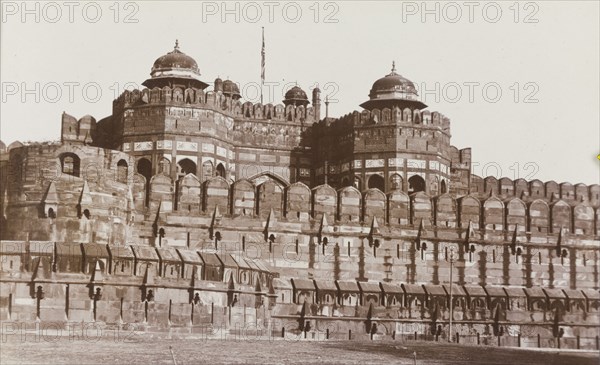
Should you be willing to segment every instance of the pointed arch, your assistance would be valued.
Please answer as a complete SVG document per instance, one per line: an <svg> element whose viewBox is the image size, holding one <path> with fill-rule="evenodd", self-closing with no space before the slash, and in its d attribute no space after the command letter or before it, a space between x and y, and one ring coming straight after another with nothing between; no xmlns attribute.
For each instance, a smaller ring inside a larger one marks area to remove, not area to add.
<svg viewBox="0 0 600 365"><path fill-rule="evenodd" d="M150 180L152 176L152 163L146 158L140 158L137 163L137 171L138 173L146 178L146 181L150 181Z"/></svg>
<svg viewBox="0 0 600 365"><path fill-rule="evenodd" d="M424 178L419 175L412 175L408 180L408 188L409 194L414 193L420 192L424 192L426 189L426 184Z"/></svg>
<svg viewBox="0 0 600 365"><path fill-rule="evenodd" d="M272 180L278 184L279 184L281 188L286 188L289 184L287 180L279 175L271 172L263 172L256 174L249 178L248 179L248 180L253 182L257 186L264 182L268 180Z"/></svg>
<svg viewBox="0 0 600 365"><path fill-rule="evenodd" d="M180 175L184 176L190 174L196 175L197 171L197 166L195 162L190 159L186 158L177 162L178 170L178 175Z"/></svg>
<svg viewBox="0 0 600 365"><path fill-rule="evenodd" d="M368 183L367 185L369 189L378 189L381 191L385 191L385 181L383 177L381 175L377 174L372 174L368 179Z"/></svg>
<svg viewBox="0 0 600 365"><path fill-rule="evenodd" d="M218 163L215 170L215 174L216 176L226 178L226 170L223 164L222 163Z"/></svg>
<svg viewBox="0 0 600 365"><path fill-rule="evenodd" d="M127 183L128 177L128 163L123 159L122 159L118 161L117 166L117 181L121 183Z"/></svg>

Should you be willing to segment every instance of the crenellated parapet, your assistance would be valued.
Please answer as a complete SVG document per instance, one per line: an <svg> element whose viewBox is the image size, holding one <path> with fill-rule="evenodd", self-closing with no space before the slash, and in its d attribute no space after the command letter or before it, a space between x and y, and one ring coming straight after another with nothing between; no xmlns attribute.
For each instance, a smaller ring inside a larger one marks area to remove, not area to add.
<svg viewBox="0 0 600 365"><path fill-rule="evenodd" d="M113 101L113 110L119 112L126 109L147 106L177 105L185 107L213 109L236 118L258 120L303 123L312 123L318 121L316 112L314 107L301 105L265 104L248 102L242 102L240 99L219 91L205 91L201 89L163 86L159 87L129 90L124 91L118 98Z"/></svg>
<svg viewBox="0 0 600 365"><path fill-rule="evenodd" d="M564 201L571 206L575 206L585 202L596 209L600 204L600 185L596 184L588 185L581 183L574 185L568 182L558 183L554 181L543 182L536 179L529 181L521 178L514 180L507 177L503 177L499 179L493 176L488 176L484 178L471 174L469 192L476 195L483 196L492 194L504 199L516 197L528 202L538 199L551 203L560 200Z"/></svg>
<svg viewBox="0 0 600 365"><path fill-rule="evenodd" d="M234 115L242 119L261 120L281 122L292 122L301 124L306 123L308 125L318 121L314 108L309 106L297 105L269 104L264 105L260 103L244 102L239 109L236 107Z"/></svg>
<svg viewBox="0 0 600 365"><path fill-rule="evenodd" d="M149 188L139 185L134 188L134 203L136 207L144 206L144 191L149 190L148 210L153 215L160 205L162 211L181 211L191 215L206 216L214 213L216 207L224 217L243 217L264 220L273 212L279 219L291 222L319 222L324 216L328 222L343 225L360 225L370 224L375 216L380 224L396 227L424 224L442 230L465 229L469 227L486 232L527 232L534 236L555 235L562 231L587 237L599 235L598 207L586 201L579 202L560 199L552 201L494 195L469 194L458 198L447 193L431 197L423 192L408 194L400 190L392 190L387 195L378 189L369 189L362 192L353 187L347 187L336 190L327 185L320 185L311 190L305 185L300 183L284 186L278 181L269 179L256 185L251 180L240 180L231 184L218 176L201 183L191 173L175 183L164 175L152 177ZM171 186L177 186L175 193Z"/></svg>
<svg viewBox="0 0 600 365"><path fill-rule="evenodd" d="M214 104L214 98L208 98L204 90L195 88L186 88L165 86L161 88L157 87L150 89L146 88L142 89L126 90L116 99L113 102L113 110L122 110L127 108L131 108L144 105L163 105L169 103L184 105L199 106L203 106L207 104Z"/></svg>
<svg viewBox="0 0 600 365"><path fill-rule="evenodd" d="M363 110L362 112L356 111L347 114L334 120L333 123L340 123L343 125L358 127L362 126L395 124L398 125L411 125L434 128L439 128L443 131L449 133L450 129L450 119L439 112L435 111L431 112L427 110L422 111L417 109L413 110L406 108L403 110L397 107L392 109L388 108L381 109ZM332 122L324 120L320 123L330 123Z"/></svg>
<svg viewBox="0 0 600 365"><path fill-rule="evenodd" d="M392 109L386 108L381 110L377 109L358 111L345 115L337 119L327 118L321 121L313 127L315 139L314 143L316 156L320 160L328 160L332 163L348 159L348 155L379 153L385 153L393 157L400 157L412 159L411 154L427 154L432 159L437 159L439 155L443 161L449 161L451 155L449 119L437 112L433 112L407 109L403 111L396 107ZM465 164L470 165L470 157L464 156Z"/></svg>
<svg viewBox="0 0 600 365"><path fill-rule="evenodd" d="M472 177L470 194L456 198L456 194L427 195L423 192L408 194L397 187L385 193L372 187L361 192L352 186L336 190L328 185L317 186L311 190L305 185L298 183L290 185L279 179L265 178L256 183L250 180L240 180L232 183L220 177L214 177L201 181L195 174L188 174L176 180L162 173L147 178L133 171L134 159L126 153L82 145L58 143L37 143L33 144L11 144L8 151L8 180L4 206L8 212L7 222L18 222L5 234L21 236L29 231L49 238L63 218L65 230L72 220L81 228L81 219L108 222L117 218L124 228L131 220L182 212L188 215L201 217L213 214L217 208L222 216L231 217L243 216L263 221L273 212L280 219L300 222L319 221L324 215L330 223L352 225L370 224L375 217L380 224L392 226L418 225L422 223L444 229L467 228L470 224L474 229L495 232L526 232L539 236L563 232L586 236L598 236L600 228L598 216L600 187L592 185L533 181ZM19 223L30 219L29 228L23 230ZM92 240L89 229L84 237L75 240ZM70 230L70 236L78 234L76 230ZM459 160L467 155L458 152Z"/></svg>

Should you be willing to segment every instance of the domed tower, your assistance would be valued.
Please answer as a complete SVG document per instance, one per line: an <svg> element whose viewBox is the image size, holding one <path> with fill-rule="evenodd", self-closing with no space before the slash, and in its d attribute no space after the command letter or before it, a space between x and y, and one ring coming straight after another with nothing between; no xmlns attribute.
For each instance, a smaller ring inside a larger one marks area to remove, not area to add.
<svg viewBox="0 0 600 365"><path fill-rule="evenodd" d="M199 79L201 75L196 61L191 57L180 51L178 41L176 41L174 50L158 58L154 63L151 70L151 78L143 82L143 85L149 88L168 86L172 88L178 86L185 88L191 87L192 88L204 89L209 85Z"/></svg>
<svg viewBox="0 0 600 365"><path fill-rule="evenodd" d="M438 113L421 110L428 107L418 99L418 94L413 82L398 74L393 63L391 73L375 81L369 93L370 99L361 105L365 110L346 115L340 118L326 118L326 122L316 124L312 132L313 140L312 148L314 159L316 183L324 183L326 170L328 183L333 186L340 187L353 185L360 190L375 188L387 193L396 190L401 190L409 194L420 192L432 195L448 192L454 185L450 168L452 163L451 154L449 120ZM327 171L324 166L323 161L327 161Z"/></svg>
<svg viewBox="0 0 600 365"><path fill-rule="evenodd" d="M222 79L218 77L214 82L214 91L217 92L222 92L223 90L223 81Z"/></svg>
<svg viewBox="0 0 600 365"><path fill-rule="evenodd" d="M149 194L149 183L155 175L166 176L174 181L191 174L202 182L212 178L217 170L225 178L233 176L235 149L230 131L233 127L234 120L230 112L222 108L215 102L219 100L215 94L206 92L209 85L201 80L198 65L193 58L183 53L176 42L175 47L172 51L156 59L152 67L151 77L142 84L149 89L137 90L125 90L113 103L113 114L99 123L99 135L105 136L102 145L121 150L135 157L136 161L135 171L145 177L147 194ZM231 81L223 81L217 77L214 87L217 92L229 93L233 99L239 97L239 88ZM149 206L156 203L150 195L146 195L145 204Z"/></svg>
<svg viewBox="0 0 600 365"><path fill-rule="evenodd" d="M298 86L294 86L286 92L285 97L283 101L284 105L288 106L289 105L299 106L301 105L306 107L309 103L306 93Z"/></svg>
<svg viewBox="0 0 600 365"><path fill-rule="evenodd" d="M230 80L225 80L222 85L222 93L230 97L234 100L237 100L241 98L240 90L239 89L238 85L234 82Z"/></svg>
<svg viewBox="0 0 600 365"><path fill-rule="evenodd" d="M396 73L395 62L393 62L391 73L375 81L369 93L369 100L359 105L367 110L389 108L391 109L397 105L401 110L408 108L412 110L418 109L419 110L426 108L428 106L421 102L413 82Z"/></svg>

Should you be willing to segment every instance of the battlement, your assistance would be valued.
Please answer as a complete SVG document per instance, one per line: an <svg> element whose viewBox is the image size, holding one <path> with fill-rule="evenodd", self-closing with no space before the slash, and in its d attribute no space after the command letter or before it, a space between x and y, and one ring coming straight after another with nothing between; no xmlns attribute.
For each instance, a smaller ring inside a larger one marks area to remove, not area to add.
<svg viewBox="0 0 600 365"><path fill-rule="evenodd" d="M155 105L159 106L167 104L211 109L237 119L249 119L283 121L300 123L317 121L318 115L314 107L305 107L301 105L265 104L248 102L244 102L220 91L212 91L206 92L200 89L190 88L183 89L179 87L171 88L167 86L161 88L126 90L113 102L113 115L118 115L124 109L150 105Z"/></svg>
<svg viewBox="0 0 600 365"><path fill-rule="evenodd" d="M332 123L346 125L350 127L368 126L373 125L380 124L384 125L389 124L406 124L435 127L438 127L449 134L450 128L450 119L438 112L431 112L427 110L421 111L417 109L413 110L406 108L403 110L397 107L392 109L386 108L381 110L377 109L370 110L356 111L347 114L337 119L332 120L324 120L319 123L324 124L328 124Z"/></svg>
<svg viewBox="0 0 600 365"><path fill-rule="evenodd" d="M123 152L106 150L94 147L52 143L14 144L9 145L8 182L8 195L4 202L7 207L16 207L28 202L53 208L55 214L60 218L60 206L75 208L81 204L81 195L72 193L75 184L79 189L87 183L92 195L106 192L131 204L139 214L157 215L157 206L162 212L183 211L200 216L212 213L217 207L222 215L256 217L266 218L272 210L277 217L293 221L320 220L324 214L330 222L350 222L370 224L374 216L382 224L399 225L423 223L444 228L466 227L471 223L475 229L510 231L516 229L542 235L564 231L589 236L599 235L598 216L600 185L592 185L549 182L486 178L472 176L468 196L452 195L428 196L422 192L410 195L400 189L384 192L374 189L363 192L347 187L337 191L325 184L312 189L301 183L288 185L277 177L273 178L267 172L259 185L247 180L239 180L232 184L221 178L212 178L202 181L190 174L176 181L160 173L148 179L129 168L135 165L134 158ZM456 151L461 162L470 156L468 150ZM55 199L48 199L48 191L53 184ZM18 194L24 194L28 197L23 201Z"/></svg>
<svg viewBox="0 0 600 365"><path fill-rule="evenodd" d="M560 200L567 202L570 206L575 206L582 203L586 203L594 207L598 207L600 203L600 185L596 184L588 186L582 183L573 185L569 182L558 183L554 181L543 182L536 179L529 181L522 179L513 180L507 177L503 177L499 179L493 176L488 176L484 178L476 175L471 175L470 193L481 196L493 194L503 199L516 197L529 202L537 199L546 201L548 203L554 203Z"/></svg>

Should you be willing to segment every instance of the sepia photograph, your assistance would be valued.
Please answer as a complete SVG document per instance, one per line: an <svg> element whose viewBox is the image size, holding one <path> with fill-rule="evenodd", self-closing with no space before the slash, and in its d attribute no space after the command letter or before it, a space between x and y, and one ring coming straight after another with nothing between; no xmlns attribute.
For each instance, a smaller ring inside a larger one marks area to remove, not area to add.
<svg viewBox="0 0 600 365"><path fill-rule="evenodd" d="M0 364L349 364L466 365L530 364L593 365L600 362L600 2L596 0L398 1L246 1L142 0L72 1L0 0L0 52Z"/></svg>

